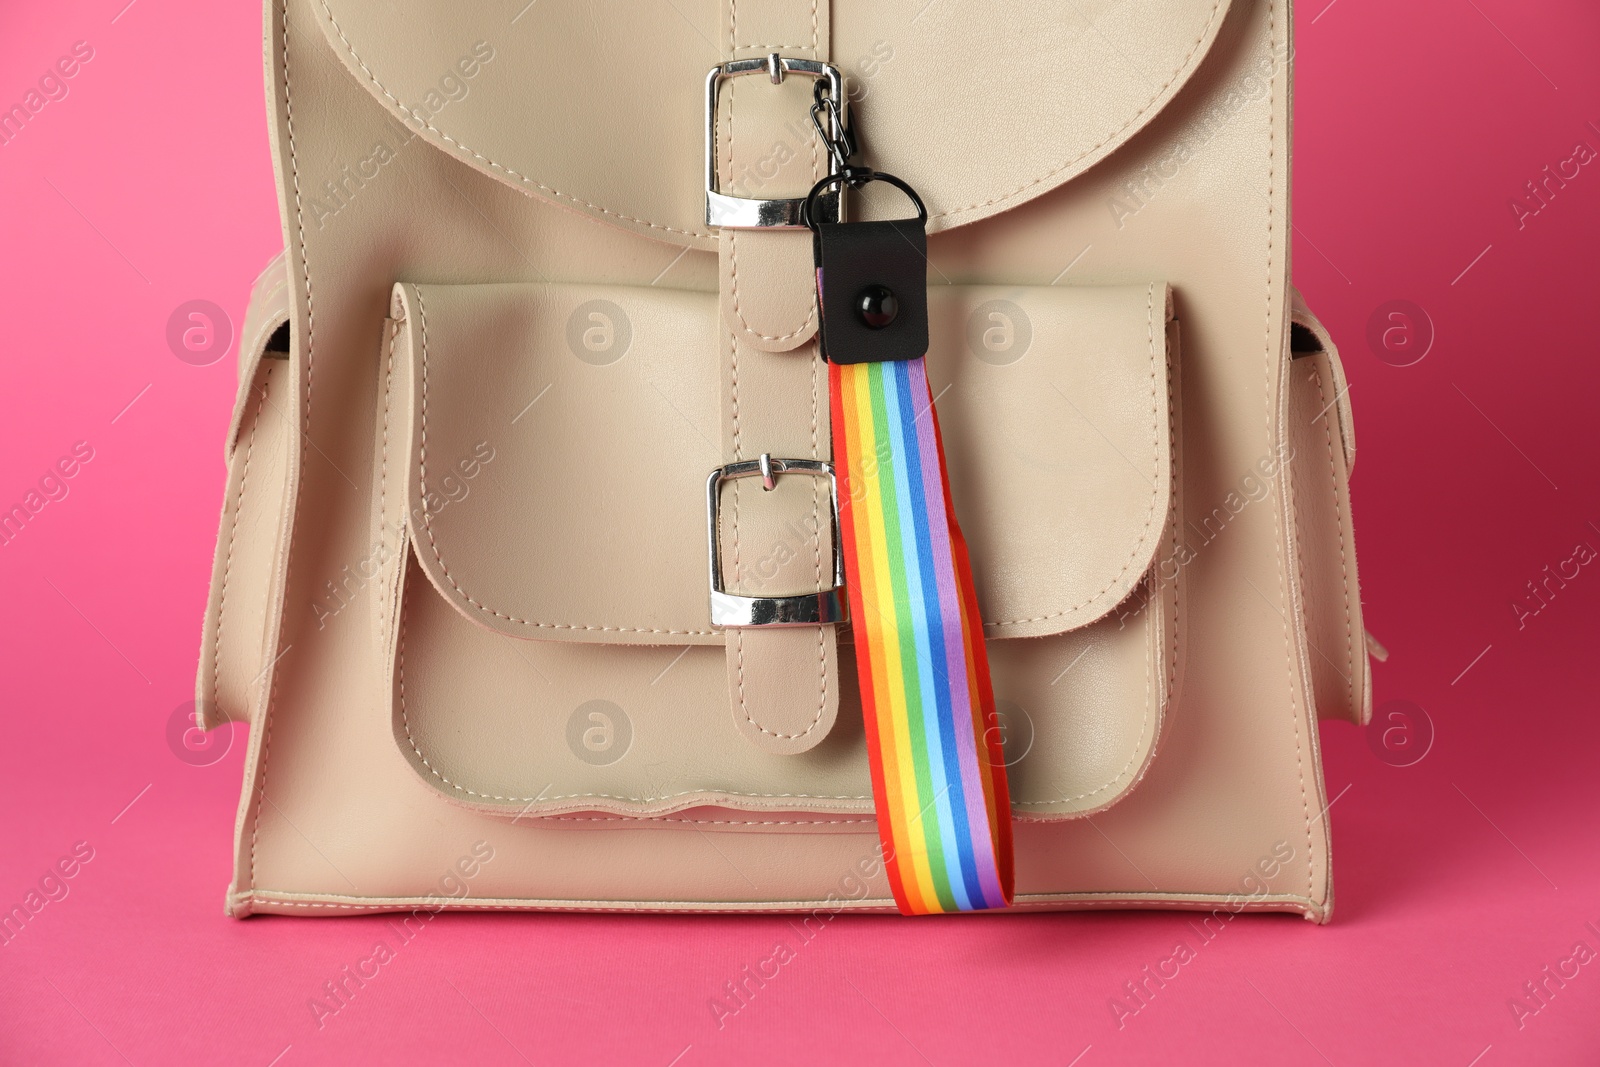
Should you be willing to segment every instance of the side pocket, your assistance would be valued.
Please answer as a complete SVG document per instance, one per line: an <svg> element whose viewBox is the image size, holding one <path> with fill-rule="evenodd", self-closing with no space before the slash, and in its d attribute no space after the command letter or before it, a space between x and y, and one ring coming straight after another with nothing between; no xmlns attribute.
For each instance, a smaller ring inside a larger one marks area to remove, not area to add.
<svg viewBox="0 0 1600 1067"><path fill-rule="evenodd" d="M255 686L269 660L265 645L272 572L277 552L276 535L284 502L290 438L288 340L289 313L285 261L280 252L256 280L245 316L240 355L240 385L225 450L228 475L213 568L210 593L204 618L195 697L199 725L208 730L225 721L248 721Z"/></svg>
<svg viewBox="0 0 1600 1067"><path fill-rule="evenodd" d="M1296 291L1293 305L1290 373L1289 440L1293 448L1294 532L1315 705L1320 719L1344 719L1363 726L1371 719L1371 681L1362 618L1349 489L1355 453L1353 426L1347 386L1336 346Z"/></svg>

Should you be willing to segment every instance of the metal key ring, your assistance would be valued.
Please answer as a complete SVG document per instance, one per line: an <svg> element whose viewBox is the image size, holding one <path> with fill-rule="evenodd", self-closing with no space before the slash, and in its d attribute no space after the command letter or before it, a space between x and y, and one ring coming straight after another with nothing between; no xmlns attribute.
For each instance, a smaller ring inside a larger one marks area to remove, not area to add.
<svg viewBox="0 0 1600 1067"><path fill-rule="evenodd" d="M801 210L801 220L809 228L816 230L816 224L812 220L812 205L819 196L835 185L846 184L855 190L874 181L881 181L892 185L904 193L916 208L918 221L925 224L928 217L927 209L921 199L908 183L891 174L862 167L846 167L839 172L826 176L815 184L807 196Z"/></svg>

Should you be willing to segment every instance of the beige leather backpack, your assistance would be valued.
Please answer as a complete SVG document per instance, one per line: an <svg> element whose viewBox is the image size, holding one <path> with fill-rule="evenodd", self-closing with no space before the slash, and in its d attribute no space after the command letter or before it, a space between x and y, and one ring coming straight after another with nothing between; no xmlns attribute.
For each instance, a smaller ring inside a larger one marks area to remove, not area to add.
<svg viewBox="0 0 1600 1067"><path fill-rule="evenodd" d="M864 617L846 619L839 525L859 509L831 443L838 396L818 347L818 279L800 198L842 164L829 137L848 129L862 164L895 173L926 203L926 375L941 431L949 500L968 549L992 697L973 711L991 779L1008 790L1016 908L1167 907L1331 914L1331 867L1317 718L1368 720L1370 688L1350 521L1351 417L1336 349L1290 286L1291 11L1287 0L1124 0L1120 4L717 1L268 0L265 77L286 250L259 278L247 316L225 499L196 692L205 725L251 724L227 909L233 916L444 908L827 912L895 908L862 698ZM904 216L897 191L843 181L833 220Z"/></svg>

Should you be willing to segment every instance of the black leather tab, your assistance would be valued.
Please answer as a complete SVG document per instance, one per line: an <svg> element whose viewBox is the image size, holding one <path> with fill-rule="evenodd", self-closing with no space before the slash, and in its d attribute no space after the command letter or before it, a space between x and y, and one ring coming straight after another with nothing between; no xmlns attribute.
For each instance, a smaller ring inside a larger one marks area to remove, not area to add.
<svg viewBox="0 0 1600 1067"><path fill-rule="evenodd" d="M927 354L928 342L926 233L922 219L821 224L814 226L814 257L819 270L820 346L825 359L842 364L911 360Z"/></svg>

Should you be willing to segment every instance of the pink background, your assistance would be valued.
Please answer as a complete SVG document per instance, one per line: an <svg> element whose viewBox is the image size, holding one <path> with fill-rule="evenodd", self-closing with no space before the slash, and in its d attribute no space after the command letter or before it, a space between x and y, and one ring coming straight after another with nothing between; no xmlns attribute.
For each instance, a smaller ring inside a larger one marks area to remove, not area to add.
<svg viewBox="0 0 1600 1067"><path fill-rule="evenodd" d="M262 117L259 4L105 0L0 4L0 105L10 106L79 39L96 54L0 155L0 509L16 504L78 440L95 455L0 555L0 909L8 909L81 840L95 856L0 955L0 1063L50 1064L476 1062L488 1064L959 1063L1593 1064L1600 1061L1600 959L1587 965L1520 1027L1507 1002L1582 941L1599 951L1600 823L1596 698L1600 568L1587 567L1520 628L1512 603L1581 542L1600 549L1595 255L1600 243L1600 160L1587 166L1520 228L1507 202L1582 140L1600 149L1600 13L1591 0L1307 0L1298 24L1296 280L1343 345L1361 441L1355 495L1368 623L1394 653L1377 671L1378 700L1419 704L1437 731L1432 750L1408 768L1378 758L1359 729L1323 727L1339 902L1331 927L1272 917L1240 919L1119 1029L1107 1000L1194 932L1183 914L1100 914L967 922L840 918L721 1030L707 1006L724 981L795 935L786 920L447 915L435 921L320 1031L305 1001L386 933L382 918L228 921L221 914L243 745L211 767L187 766L167 747L166 721L191 694L199 625L223 483L222 442L235 382L231 357L200 368L177 360L164 340L168 315L189 299L214 300L239 324L250 279L281 243ZM1425 308L1437 333L1426 359L1405 368L1380 360L1365 339L1373 310L1400 298Z"/></svg>

